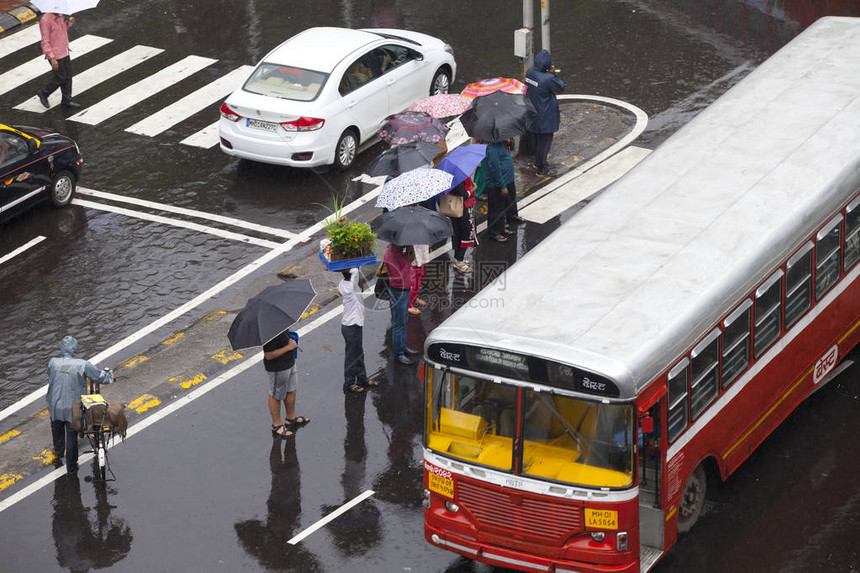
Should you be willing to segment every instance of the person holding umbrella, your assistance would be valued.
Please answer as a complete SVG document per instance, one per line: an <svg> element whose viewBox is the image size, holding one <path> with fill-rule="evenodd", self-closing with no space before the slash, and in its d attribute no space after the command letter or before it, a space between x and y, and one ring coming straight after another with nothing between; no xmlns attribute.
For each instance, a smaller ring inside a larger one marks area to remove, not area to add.
<svg viewBox="0 0 860 573"><path fill-rule="evenodd" d="M53 75L46 86L37 92L38 99L45 108L51 107L48 98L59 86L61 92L61 105L66 108L77 109L82 106L72 100L72 68L69 53L69 47L68 28L74 25L75 18L59 12L63 7L57 3L44 0L38 0L33 3L43 14L39 22L39 28L41 36L41 48L45 57L49 62L53 71ZM75 8L67 7L68 14Z"/></svg>
<svg viewBox="0 0 860 573"><path fill-rule="evenodd" d="M391 243L387 248L383 258L388 274L388 287L392 316L392 355L394 360L405 365L410 365L414 363L407 355L418 354L418 351L407 347L406 343L408 308L413 278L412 263L414 259L414 252L411 246L402 246Z"/></svg>
<svg viewBox="0 0 860 573"><path fill-rule="evenodd" d="M264 367L269 380L268 407L272 422L271 432L274 437L286 439L294 435L296 429L309 423L310 419L295 413L297 383L296 357L298 350L298 334L289 330L290 326L299 320L316 295L309 280L301 279L270 286L249 300L233 321L228 332L228 338L234 350L262 345ZM281 421L281 402L285 408L286 420Z"/></svg>
<svg viewBox="0 0 860 573"><path fill-rule="evenodd" d="M505 142L495 142L488 145L486 157L483 163L483 168L485 187L488 198L488 228L489 236L494 240L501 243L507 242L507 235L513 235L514 231L508 228L508 223L518 224L525 221L517 215L516 194L514 163Z"/></svg>

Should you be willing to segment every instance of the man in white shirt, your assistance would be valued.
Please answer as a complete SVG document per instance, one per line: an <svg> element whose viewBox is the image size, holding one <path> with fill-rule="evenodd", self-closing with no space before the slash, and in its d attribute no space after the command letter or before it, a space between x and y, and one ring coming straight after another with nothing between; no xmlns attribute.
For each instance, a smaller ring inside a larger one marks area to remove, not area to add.
<svg viewBox="0 0 860 573"><path fill-rule="evenodd" d="M341 324L341 329L345 342L344 377L344 383L343 387L345 392L361 393L365 391L365 387L377 387L379 383L373 380L368 380L364 363L363 344L364 305L362 295L363 286L358 268L353 268L348 271L342 271L343 279L339 284L339 291L343 298L344 309Z"/></svg>

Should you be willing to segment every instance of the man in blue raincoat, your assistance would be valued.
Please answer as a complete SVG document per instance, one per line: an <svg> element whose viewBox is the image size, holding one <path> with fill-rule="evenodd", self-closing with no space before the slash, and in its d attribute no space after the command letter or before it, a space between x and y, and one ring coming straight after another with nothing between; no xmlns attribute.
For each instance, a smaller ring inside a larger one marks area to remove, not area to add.
<svg viewBox="0 0 860 573"><path fill-rule="evenodd" d="M78 346L77 340L70 336L65 336L60 343L61 356L57 358L51 358L48 365L49 384L46 399L50 416L54 453L59 458L65 457L67 473L75 473L78 468L78 435L72 428L72 404L80 399L81 395L87 394L87 378L101 384L110 384L113 380L112 374L101 370L86 360L76 357Z"/></svg>
<svg viewBox="0 0 860 573"><path fill-rule="evenodd" d="M535 165L536 173L541 176L552 176L547 159L554 133L560 128L560 114L556 94L562 92L565 86L564 82L557 77L549 51L543 49L536 55L534 65L528 69L525 78L525 82L528 86L527 95L537 111L537 115L529 129L534 139Z"/></svg>

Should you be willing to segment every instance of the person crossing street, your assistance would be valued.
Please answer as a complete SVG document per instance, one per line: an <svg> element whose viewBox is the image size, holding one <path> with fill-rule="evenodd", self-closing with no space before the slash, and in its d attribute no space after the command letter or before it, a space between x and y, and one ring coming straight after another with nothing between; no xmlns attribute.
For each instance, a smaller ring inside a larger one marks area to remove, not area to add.
<svg viewBox="0 0 860 573"><path fill-rule="evenodd" d="M61 91L61 106L70 109L78 109L82 106L72 100L72 69L69 50L68 28L74 25L75 19L58 13L48 12L43 15L39 22L39 26L41 37L41 47L46 59L50 62L53 74L47 85L37 92L38 99L45 108L50 108L48 97L59 87Z"/></svg>

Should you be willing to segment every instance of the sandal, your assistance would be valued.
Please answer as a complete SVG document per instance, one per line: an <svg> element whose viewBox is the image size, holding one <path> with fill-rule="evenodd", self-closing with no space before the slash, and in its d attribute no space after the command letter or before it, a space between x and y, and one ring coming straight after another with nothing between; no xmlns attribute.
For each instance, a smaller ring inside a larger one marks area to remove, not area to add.
<svg viewBox="0 0 860 573"><path fill-rule="evenodd" d="M523 224L527 221L523 218L518 216L510 217L510 221L514 224Z"/></svg>
<svg viewBox="0 0 860 573"><path fill-rule="evenodd" d="M284 425L272 425L271 430L273 437L277 437L281 439L286 439L294 436L293 431Z"/></svg>
<svg viewBox="0 0 860 573"><path fill-rule="evenodd" d="M508 241L507 237L503 235L497 235L491 238L493 239L493 240L500 243L504 243Z"/></svg>
<svg viewBox="0 0 860 573"><path fill-rule="evenodd" d="M457 261L455 260L452 264L454 269L462 273L466 273L471 272L471 268L468 264L463 261Z"/></svg>
<svg viewBox="0 0 860 573"><path fill-rule="evenodd" d="M355 383L347 388L348 393L349 392L356 393L360 393L364 392L364 387L357 383Z"/></svg>
<svg viewBox="0 0 860 573"><path fill-rule="evenodd" d="M428 303L426 301L420 298L416 297L414 301L414 304L416 304L420 306L424 306Z"/></svg>
<svg viewBox="0 0 860 573"><path fill-rule="evenodd" d="M285 425L288 429L292 429L303 426L309 423L311 420L308 418L300 416L295 417L297 418L288 419L290 418L285 419Z"/></svg>
<svg viewBox="0 0 860 573"><path fill-rule="evenodd" d="M508 228L505 228L503 232L505 236L506 235L509 236L517 234L515 233L517 232L513 230Z"/></svg>
<svg viewBox="0 0 860 573"><path fill-rule="evenodd" d="M409 307L408 309L408 313L412 315L420 315L422 311L416 307Z"/></svg>
<svg viewBox="0 0 860 573"><path fill-rule="evenodd" d="M362 384L366 387L373 388L379 387L381 382L369 379Z"/></svg>

